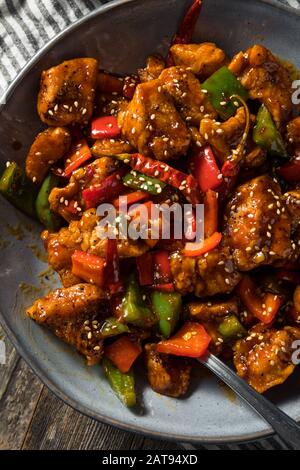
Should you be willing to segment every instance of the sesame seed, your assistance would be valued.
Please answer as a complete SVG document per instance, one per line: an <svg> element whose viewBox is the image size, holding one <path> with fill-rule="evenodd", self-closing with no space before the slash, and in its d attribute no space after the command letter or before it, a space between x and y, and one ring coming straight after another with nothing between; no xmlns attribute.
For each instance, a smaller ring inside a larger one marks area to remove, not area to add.
<svg viewBox="0 0 300 470"><path fill-rule="evenodd" d="M87 113L87 109L85 108L83 108L82 111L82 115L85 115Z"/></svg>
<svg viewBox="0 0 300 470"><path fill-rule="evenodd" d="M34 176L32 179L32 180L34 184L37 180L38 179Z"/></svg>

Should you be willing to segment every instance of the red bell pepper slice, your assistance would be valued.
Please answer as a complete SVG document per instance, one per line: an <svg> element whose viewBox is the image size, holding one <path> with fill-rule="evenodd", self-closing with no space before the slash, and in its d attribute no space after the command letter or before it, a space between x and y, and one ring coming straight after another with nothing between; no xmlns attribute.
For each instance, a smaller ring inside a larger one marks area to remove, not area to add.
<svg viewBox="0 0 300 470"><path fill-rule="evenodd" d="M97 207L97 205L105 201L110 201L123 192L129 189L124 186L122 182L122 178L127 172L126 168L122 168L114 173L108 177L101 183L97 185L86 188L82 193L86 208L88 209Z"/></svg>
<svg viewBox="0 0 300 470"><path fill-rule="evenodd" d="M263 323L266 324L270 324L274 319L280 308L282 304L282 299L277 295L271 293L267 293L262 296L258 295L255 285L251 279L247 274L242 280L239 285L237 289L241 299L243 303L249 311L251 313Z"/></svg>
<svg viewBox="0 0 300 470"><path fill-rule="evenodd" d="M117 294L123 291L124 287L121 281L120 268L120 264L117 245L117 240L113 239L107 239L106 258L105 276L106 280L106 284L108 287L111 294Z"/></svg>
<svg viewBox="0 0 300 470"><path fill-rule="evenodd" d="M204 200L204 233L206 239L213 235L217 231L218 225L218 195L214 190L209 190L205 193Z"/></svg>
<svg viewBox="0 0 300 470"><path fill-rule="evenodd" d="M139 276L139 284L142 286L152 285L154 281L154 262L152 253L146 253L136 258L137 267Z"/></svg>
<svg viewBox="0 0 300 470"><path fill-rule="evenodd" d="M210 189L214 190L218 188L222 183L222 174L219 169L214 155L210 146L206 146L193 155L192 160L192 171L199 185L200 189L204 192L208 191Z"/></svg>
<svg viewBox="0 0 300 470"><path fill-rule="evenodd" d="M183 20L180 25L178 31L174 37L172 41L171 45L180 44L187 44L191 42L195 27L201 10L202 4L202 0L195 0L185 15ZM170 51L167 59L167 63L168 67L174 66L174 62Z"/></svg>
<svg viewBox="0 0 300 470"><path fill-rule="evenodd" d="M127 373L131 368L133 364L142 352L142 348L139 344L132 341L126 336L122 336L111 344L105 347L104 353L107 358L123 373Z"/></svg>
<svg viewBox="0 0 300 470"><path fill-rule="evenodd" d="M100 140L102 139L119 137L121 130L118 124L118 119L114 116L103 116L105 117L100 117L93 120L91 126L91 138Z"/></svg>
<svg viewBox="0 0 300 470"><path fill-rule="evenodd" d="M101 92L109 94L118 93L116 94L122 95L123 91L124 82L123 78L121 78L111 74L103 72L99 72L98 77L98 88Z"/></svg>
<svg viewBox="0 0 300 470"><path fill-rule="evenodd" d="M68 212L73 215L79 215L79 211L78 213L77 208L78 202L74 200L70 200L72 201L69 201L68 206L65 206L64 211L65 209L67 213Z"/></svg>
<svg viewBox="0 0 300 470"><path fill-rule="evenodd" d="M173 337L157 344L157 351L160 353L170 354L178 356L197 358L201 357L206 353L211 341L211 338L202 325L198 323L188 322L183 325L183 326Z"/></svg>
<svg viewBox="0 0 300 470"><path fill-rule="evenodd" d="M117 155L116 157L128 165L133 169L148 176L156 178L180 190L185 195L186 199L193 204L197 204L201 202L200 194L197 182L193 176L184 173L179 170L172 168L168 164L160 162L137 153L135 154L127 154Z"/></svg>
<svg viewBox="0 0 300 470"><path fill-rule="evenodd" d="M104 287L105 281L105 260L99 257L82 251L76 250L72 256L72 273L76 276L80 278L89 283L91 282L102 288Z"/></svg>
<svg viewBox="0 0 300 470"><path fill-rule="evenodd" d="M227 160L224 163L221 170L223 176L229 178L236 177L238 174L240 169L240 165L239 164L235 164L232 162Z"/></svg>
<svg viewBox="0 0 300 470"><path fill-rule="evenodd" d="M141 191L137 191L121 196L127 198L127 207L142 200L149 198L149 193L148 193ZM118 210L120 206L120 199L119 197L115 199L114 198L113 204Z"/></svg>
<svg viewBox="0 0 300 470"><path fill-rule="evenodd" d="M87 161L92 158L92 154L90 149L85 139L82 139L75 143L72 147L70 151L66 157L66 165L62 176L69 179L73 172L79 168Z"/></svg>
<svg viewBox="0 0 300 470"><path fill-rule="evenodd" d="M280 168L277 171L284 179L286 182L291 183L296 183L300 181L300 159L296 158Z"/></svg>
<svg viewBox="0 0 300 470"><path fill-rule="evenodd" d="M169 252L165 250L160 250L158 251L153 253L154 263L154 278L157 284L168 284L170 281L172 276L171 275L171 267L169 257Z"/></svg>
<svg viewBox="0 0 300 470"><path fill-rule="evenodd" d="M218 232L216 232L208 238L203 241L199 243L186 243L185 247L183 250L183 255L187 257L197 257L207 253L211 251L217 247L220 243L222 239L222 234Z"/></svg>

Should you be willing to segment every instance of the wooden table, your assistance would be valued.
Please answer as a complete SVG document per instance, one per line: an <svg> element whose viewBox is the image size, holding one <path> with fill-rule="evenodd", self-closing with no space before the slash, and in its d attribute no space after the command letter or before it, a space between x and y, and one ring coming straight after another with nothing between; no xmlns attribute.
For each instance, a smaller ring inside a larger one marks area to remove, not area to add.
<svg viewBox="0 0 300 470"><path fill-rule="evenodd" d="M122 431L95 421L86 417L65 404L47 389L33 373L9 342L0 326L0 340L5 339L7 356L6 365L0 365L0 450L16 449L33 450L67 449L82 450L90 449L97 450L128 450L135 449L158 450L173 450L180 449L176 444L148 439L142 436Z"/></svg>

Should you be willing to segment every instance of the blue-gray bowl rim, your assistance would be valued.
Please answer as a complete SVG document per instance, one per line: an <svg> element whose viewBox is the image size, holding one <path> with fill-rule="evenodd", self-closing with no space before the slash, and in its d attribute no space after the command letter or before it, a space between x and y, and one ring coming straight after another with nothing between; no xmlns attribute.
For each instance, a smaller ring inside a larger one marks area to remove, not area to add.
<svg viewBox="0 0 300 470"><path fill-rule="evenodd" d="M0 309L0 322L7 336L19 354L30 368L47 388L66 404L88 417L105 424L110 425L129 432L140 434L160 440L163 438L169 441L207 444L244 443L273 436L275 432L268 426L265 431L247 435L244 435L240 440L237 436L227 437L225 441L222 436L214 438L203 437L184 437L180 435L168 433L163 433L147 430L137 425L126 424L121 421L106 417L100 414L90 412L87 408L71 398L64 393L44 374L43 370L31 361L26 351L18 341L12 330L8 326ZM7 102L12 96L15 89L35 64L58 42L73 29L95 17L124 4L136 3L144 0L115 0L99 7L82 18L71 24L48 42L30 59L12 82L1 98L0 112L4 109ZM289 13L300 17L300 11L287 5L280 3L276 0L256 0L258 1Z"/></svg>

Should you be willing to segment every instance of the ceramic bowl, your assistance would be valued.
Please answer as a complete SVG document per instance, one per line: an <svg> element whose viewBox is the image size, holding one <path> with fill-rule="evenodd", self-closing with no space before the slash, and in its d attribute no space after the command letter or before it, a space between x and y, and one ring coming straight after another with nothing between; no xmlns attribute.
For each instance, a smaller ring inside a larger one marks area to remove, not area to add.
<svg viewBox="0 0 300 470"><path fill-rule="evenodd" d="M217 443L248 440L268 435L271 431L265 423L221 385L215 378L202 370L200 365L194 375L190 393L185 399L172 399L155 394L142 378L144 374L142 368L138 382L141 405L135 412L125 409L112 392L103 375L100 367L87 368L79 356L45 329L36 325L24 315L24 310L33 300L59 285L58 278L48 270L42 245L39 239L41 227L28 219L1 198L0 202L1 234L0 308L3 327L19 352L39 377L56 395L81 412L103 422L118 426L124 429L166 439L175 439L180 441ZM8 159L24 162L27 151L36 134L42 127L36 111L36 99L41 71L64 60L82 56L91 56L99 59L101 67L119 73L132 72L144 64L148 54L155 52L165 53L171 38L190 0L126 0L105 5L70 27L44 47L24 69L7 92L6 103L0 110L0 159L2 168ZM205 4L195 32L195 41L212 41L218 43L230 56L254 43L263 43L276 54L300 67L300 57L298 51L300 40L299 15L290 9L272 1L208 0ZM289 414L294 418L300 418L300 382L296 376L271 393L270 397Z"/></svg>

